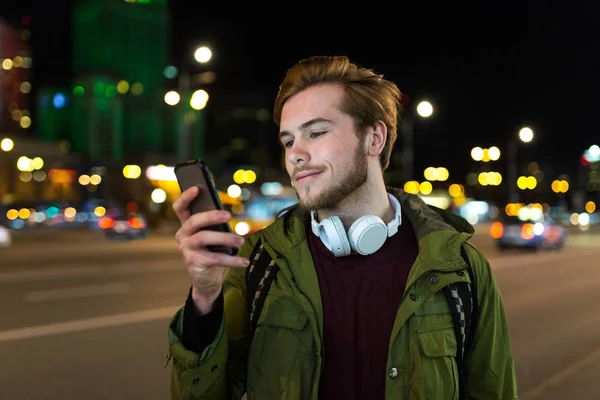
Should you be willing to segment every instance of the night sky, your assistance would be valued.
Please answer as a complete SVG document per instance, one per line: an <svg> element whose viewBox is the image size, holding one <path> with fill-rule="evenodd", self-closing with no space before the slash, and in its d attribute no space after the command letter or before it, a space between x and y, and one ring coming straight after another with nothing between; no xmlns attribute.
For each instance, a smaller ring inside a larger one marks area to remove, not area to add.
<svg viewBox="0 0 600 400"><path fill-rule="evenodd" d="M300 59L311 55L344 54L365 67L372 68L396 82L401 90L415 100L409 108L421 99L429 99L435 107L434 117L415 124L417 167L429 165L445 166L462 174L473 167L469 154L471 147L496 145L504 151L508 135L516 135L521 126L528 125L536 132L535 140L521 151L522 157L543 163L550 162L566 172L576 167L582 151L600 140L596 94L600 93L600 34L597 22L600 3L587 0L577 7L566 1L486 1L476 5L461 5L456 2L423 2L391 8L380 3L358 3L357 7L336 13L317 9L306 3L286 3L287 11L280 5L273 9L257 5L253 8L237 9L232 4L222 10L208 10L206 1L172 1L172 60L176 59L204 43L213 49L215 72L235 85L262 87L274 96L285 71ZM14 17L30 12L33 17L32 34L34 50L35 81L39 84L68 82L70 49L69 26L69 1L42 1L2 0L2 16Z"/></svg>

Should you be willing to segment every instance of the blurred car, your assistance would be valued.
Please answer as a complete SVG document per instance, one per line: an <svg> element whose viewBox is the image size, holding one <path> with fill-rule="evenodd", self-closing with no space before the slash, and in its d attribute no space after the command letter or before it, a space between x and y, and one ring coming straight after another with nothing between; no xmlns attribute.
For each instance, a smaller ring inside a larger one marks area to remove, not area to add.
<svg viewBox="0 0 600 400"><path fill-rule="evenodd" d="M1 224L0 225L0 247L7 247L11 245L12 243L12 235L10 230L6 227Z"/></svg>
<svg viewBox="0 0 600 400"><path fill-rule="evenodd" d="M490 229L490 236L495 239L496 243L499 248L507 248L512 247L536 249L540 250L547 249L560 249L564 247L566 238L566 229L548 216L544 216L541 211L521 209L518 216L507 217L493 223Z"/></svg>
<svg viewBox="0 0 600 400"><path fill-rule="evenodd" d="M129 215L105 216L101 217L98 221L98 226L109 239L118 240L128 240L146 238L148 235L148 225L146 220L140 215L128 214Z"/></svg>

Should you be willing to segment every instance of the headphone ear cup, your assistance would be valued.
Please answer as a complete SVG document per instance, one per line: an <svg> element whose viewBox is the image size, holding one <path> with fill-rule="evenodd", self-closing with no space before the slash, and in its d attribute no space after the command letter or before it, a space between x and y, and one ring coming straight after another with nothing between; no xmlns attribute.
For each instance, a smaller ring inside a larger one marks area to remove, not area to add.
<svg viewBox="0 0 600 400"><path fill-rule="evenodd" d="M369 255L374 253L382 247L387 238L387 227L383 220L377 216L373 215L368 215L360 218L353 223L349 229L348 236L351 247L354 251L362 255Z"/></svg>
<svg viewBox="0 0 600 400"><path fill-rule="evenodd" d="M319 225L319 237L327 248L337 257L350 255L351 251L351 248L341 220L336 215L323 220Z"/></svg>

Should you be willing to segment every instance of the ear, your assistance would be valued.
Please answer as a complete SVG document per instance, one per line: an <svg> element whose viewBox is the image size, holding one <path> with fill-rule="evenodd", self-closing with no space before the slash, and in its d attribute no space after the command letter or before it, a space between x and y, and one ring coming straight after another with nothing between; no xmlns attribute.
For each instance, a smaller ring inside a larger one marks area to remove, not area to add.
<svg viewBox="0 0 600 400"><path fill-rule="evenodd" d="M385 145L387 137L387 127L383 121L377 121L372 128L371 132L367 135L368 141L367 146L369 156L379 156L383 149Z"/></svg>

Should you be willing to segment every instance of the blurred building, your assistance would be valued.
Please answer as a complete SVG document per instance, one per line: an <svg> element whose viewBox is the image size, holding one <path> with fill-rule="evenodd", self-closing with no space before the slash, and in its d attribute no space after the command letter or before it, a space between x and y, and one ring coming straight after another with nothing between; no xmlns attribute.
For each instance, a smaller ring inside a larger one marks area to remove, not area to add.
<svg viewBox="0 0 600 400"><path fill-rule="evenodd" d="M69 140L74 150L90 161L108 164L121 162L126 154L135 156L161 152L164 144L165 119L163 72L166 66L169 40L167 0L80 0L75 2L72 17L73 56L72 63L73 79L70 86L62 88L44 88L38 99L39 136L45 140Z"/></svg>
<svg viewBox="0 0 600 400"><path fill-rule="evenodd" d="M25 28L29 20L25 17L22 26L11 25L0 18L0 133L8 134L23 133L31 127L31 116L29 111L31 86L30 74L32 61L30 56L29 31Z"/></svg>

